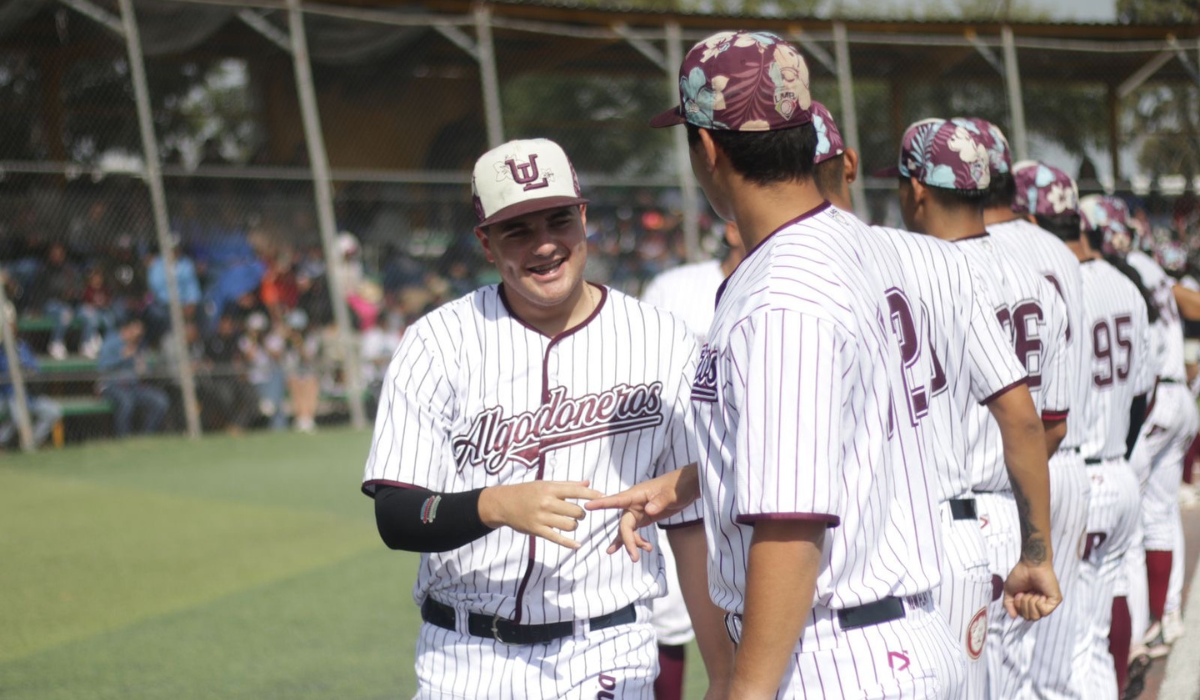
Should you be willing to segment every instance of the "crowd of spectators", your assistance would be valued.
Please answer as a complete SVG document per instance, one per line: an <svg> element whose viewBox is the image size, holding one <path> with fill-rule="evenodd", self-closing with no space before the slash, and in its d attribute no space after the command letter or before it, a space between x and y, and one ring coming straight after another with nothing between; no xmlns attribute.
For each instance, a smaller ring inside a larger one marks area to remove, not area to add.
<svg viewBox="0 0 1200 700"><path fill-rule="evenodd" d="M113 221L104 202L98 201L63 235L37 226L10 227L0 243L0 278L20 320L42 321L21 332L23 366L30 375L41 365L80 361L92 374L71 373L74 391L55 385L55 374L33 375L32 391L39 399L37 438L45 440L45 424L57 422L53 397L87 392L106 399L111 407L112 432L118 436L183 427L178 362L187 361L193 372L204 429L237 432L254 427L312 432L320 416L344 394L330 291L330 275L338 275L355 330L361 368L372 407L388 363L407 325L439 305L499 278L484 258L469 222L454 222L458 232L391 236L370 225L363 239L348 231L337 234L334 259L328 261L310 220L297 215L294 228L260 225L230 209L185 202L171 228L175 281L182 311L185 358L177 357L169 299L167 267L145 216L140 222ZM638 195L633 205L609 206L597 202L589 211L589 278L637 295L647 279L685 259L679 221L649 195ZM12 411L0 410L0 447L12 441ZM13 390L0 370L0 400L7 405Z"/></svg>

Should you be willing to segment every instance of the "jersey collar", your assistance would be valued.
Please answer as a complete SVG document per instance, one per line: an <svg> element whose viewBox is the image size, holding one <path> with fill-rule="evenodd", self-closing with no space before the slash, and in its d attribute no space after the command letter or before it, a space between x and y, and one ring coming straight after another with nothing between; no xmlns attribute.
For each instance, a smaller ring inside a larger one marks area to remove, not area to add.
<svg viewBox="0 0 1200 700"><path fill-rule="evenodd" d="M725 279L718 288L714 302L714 307L718 304L728 282L749 259L769 240L780 231L804 220L818 215L832 206L829 201L825 200L820 204L804 213L782 224L756 244L746 255L743 259Z"/></svg>

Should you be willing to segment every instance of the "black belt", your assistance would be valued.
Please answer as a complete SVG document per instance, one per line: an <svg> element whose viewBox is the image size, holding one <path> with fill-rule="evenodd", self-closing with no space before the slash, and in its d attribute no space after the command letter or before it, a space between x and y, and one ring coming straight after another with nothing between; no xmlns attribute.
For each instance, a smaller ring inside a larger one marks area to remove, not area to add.
<svg viewBox="0 0 1200 700"><path fill-rule="evenodd" d="M1084 458L1085 465L1094 465L1099 464L1103 462L1103 458L1092 457L1094 458Z"/></svg>
<svg viewBox="0 0 1200 700"><path fill-rule="evenodd" d="M1159 378L1158 381L1159 384L1183 384L1183 382L1179 380L1166 378Z"/></svg>
<svg viewBox="0 0 1200 700"><path fill-rule="evenodd" d="M976 499L970 499L952 499L948 501L953 520L970 520L977 519Z"/></svg>
<svg viewBox="0 0 1200 700"><path fill-rule="evenodd" d="M837 611L840 627L844 630L860 628L904 618L906 615L903 600L896 597L888 597L878 601L851 608L842 609Z"/></svg>
<svg viewBox="0 0 1200 700"><path fill-rule="evenodd" d="M542 644L575 634L575 623L571 621L529 625L518 624L494 615L469 613L466 630L473 636L489 638L506 645L523 645ZM421 607L422 619L429 624L452 631L456 630L456 610L427 596ZM635 606L631 604L615 612L590 619L590 630L598 630L636 622Z"/></svg>

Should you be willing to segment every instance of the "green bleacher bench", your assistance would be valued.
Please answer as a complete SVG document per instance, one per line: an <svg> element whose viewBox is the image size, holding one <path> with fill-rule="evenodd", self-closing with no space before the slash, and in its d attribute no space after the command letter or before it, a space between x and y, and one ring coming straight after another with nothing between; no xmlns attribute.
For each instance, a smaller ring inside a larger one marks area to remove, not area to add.
<svg viewBox="0 0 1200 700"><path fill-rule="evenodd" d="M39 371L47 374L97 372L97 361L80 356L72 356L60 361L49 356L37 356Z"/></svg>
<svg viewBox="0 0 1200 700"><path fill-rule="evenodd" d="M96 415L103 415L111 413L113 409L111 402L104 398L96 396L75 396L73 397L54 397L61 407L63 418ZM61 448L65 441L63 422L61 418L53 428L51 435L53 444L57 448Z"/></svg>
<svg viewBox="0 0 1200 700"><path fill-rule="evenodd" d="M17 327L19 332L45 332L52 331L54 326L54 320L47 316L23 316L18 319Z"/></svg>

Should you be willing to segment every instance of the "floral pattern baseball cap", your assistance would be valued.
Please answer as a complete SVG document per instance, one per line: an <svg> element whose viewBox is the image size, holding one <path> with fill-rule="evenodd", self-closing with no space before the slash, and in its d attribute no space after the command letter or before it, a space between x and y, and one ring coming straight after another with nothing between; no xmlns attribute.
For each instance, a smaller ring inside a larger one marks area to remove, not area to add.
<svg viewBox="0 0 1200 700"><path fill-rule="evenodd" d="M842 155L845 150L843 138L830 112L821 102L812 101L810 110L818 141L815 153L814 164L819 164L823 162Z"/></svg>
<svg viewBox="0 0 1200 700"><path fill-rule="evenodd" d="M798 50L779 36L770 32L724 31L713 35L695 45L685 56L679 72L680 105L652 118L651 127L664 127L687 123L710 130L761 131L780 130L800 126L811 121L811 98L808 67Z"/></svg>
<svg viewBox="0 0 1200 700"><path fill-rule="evenodd" d="M993 179L1000 175L1009 173L1012 168L1011 153L1008 141L1001 129L992 123L980 118L970 117L960 117L954 119L955 122L970 122L975 128L981 140L988 150L990 171Z"/></svg>
<svg viewBox="0 0 1200 700"><path fill-rule="evenodd" d="M1106 255L1125 255L1132 249L1134 239L1133 232L1129 225L1130 219L1127 205L1122 199L1105 195L1088 195L1080 200L1079 206L1083 230L1088 231L1099 229L1103 234L1102 252Z"/></svg>
<svg viewBox="0 0 1200 700"><path fill-rule="evenodd" d="M1170 238L1158 241L1156 235L1156 242L1154 248L1154 260L1169 274L1178 278L1187 271L1188 263L1188 250L1186 245L1181 241ZM1166 230L1165 235L1170 236L1170 232Z"/></svg>
<svg viewBox="0 0 1200 700"><path fill-rule="evenodd" d="M587 199L583 198L574 168L563 149L553 141L539 138L511 141L487 152L476 161L472 176L473 200L480 227L486 226L539 211L587 203Z"/></svg>
<svg viewBox="0 0 1200 700"><path fill-rule="evenodd" d="M1039 216L1057 216L1065 214L1077 214L1079 210L1078 188L1074 180L1060 169L1035 161L1021 161L1014 165L1012 171L1016 190L1012 206L1014 212Z"/></svg>
<svg viewBox="0 0 1200 700"><path fill-rule="evenodd" d="M908 127L902 138L898 166L886 170L883 174L899 176L905 179L913 177L926 186L967 191L985 191L990 184L989 155L979 129L970 120L931 118L916 122Z"/></svg>

